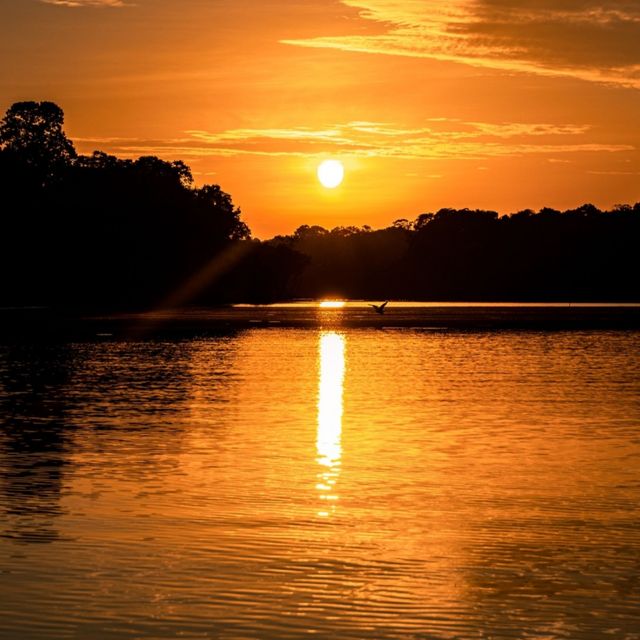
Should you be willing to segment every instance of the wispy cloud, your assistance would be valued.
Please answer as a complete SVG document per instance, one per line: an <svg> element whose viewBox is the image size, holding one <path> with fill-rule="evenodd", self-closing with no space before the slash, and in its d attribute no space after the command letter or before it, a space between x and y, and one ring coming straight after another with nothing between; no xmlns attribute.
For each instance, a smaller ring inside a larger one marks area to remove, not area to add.
<svg viewBox="0 0 640 640"><path fill-rule="evenodd" d="M130 6L130 3L126 2L123 0L40 0L42 3L66 7L121 7Z"/></svg>
<svg viewBox="0 0 640 640"><path fill-rule="evenodd" d="M359 10L362 19L383 25L384 33L371 35L323 36L312 38L282 40L286 44L308 47L330 48L348 51L435 59L512 72L525 72L545 75L562 76L640 88L640 3L633 0L451 0L340 0L345 6Z"/></svg>
<svg viewBox="0 0 640 640"><path fill-rule="evenodd" d="M594 170L590 170L586 173L595 175L616 176L623 176L640 175L640 172L634 171L620 171L614 170L602 171Z"/></svg>
<svg viewBox="0 0 640 640"><path fill-rule="evenodd" d="M186 132L186 137L164 140L125 139L120 138L76 139L79 148L87 151L98 147L126 157L148 154L177 157L188 159L211 156L229 157L242 155L320 157L330 154L360 158L441 159L480 160L495 157L521 156L531 154L567 154L581 152L617 152L634 150L632 145L595 142L589 138L590 128L582 124L503 123L464 122L457 120L433 119L425 122L424 126L409 128L387 123L356 121L315 129L307 127L254 129L244 128L213 132L197 130Z"/></svg>

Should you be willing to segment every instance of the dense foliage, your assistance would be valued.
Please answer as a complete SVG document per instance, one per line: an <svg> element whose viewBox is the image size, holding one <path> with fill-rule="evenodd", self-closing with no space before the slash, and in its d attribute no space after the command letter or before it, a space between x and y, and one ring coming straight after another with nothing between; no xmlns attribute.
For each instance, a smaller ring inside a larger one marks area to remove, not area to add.
<svg viewBox="0 0 640 640"><path fill-rule="evenodd" d="M501 217L496 212L446 209L421 215L414 221L398 220L387 229L302 226L292 235L261 242L253 240L230 196L214 184L195 188L189 168L182 162L167 162L151 156L129 161L96 151L90 156L78 155L63 131L64 114L57 104L26 102L11 106L0 125L0 255L2 274L0 305L56 304L77 306L128 307L240 301L264 302L297 297L339 296L378 299L393 298L449 300L639 300L640 292L635 272L640 223L640 204L619 206L603 212L590 205L563 212L545 208L537 213L528 210Z"/></svg>
<svg viewBox="0 0 640 640"><path fill-rule="evenodd" d="M412 222L402 219L383 230L339 228L329 231L319 227L301 227L291 236L273 238L272 243L289 247L306 255L309 263L289 293L293 296L340 295L350 297L381 299L394 298L433 300L574 300L640 300L640 289L637 273L637 259L640 236L640 202L633 206L619 205L611 211L602 211L589 204L563 212L545 208L537 213L527 210L500 217L495 211L442 209L436 213L424 213Z"/></svg>
<svg viewBox="0 0 640 640"><path fill-rule="evenodd" d="M232 244L249 241L250 234L231 198L215 184L195 188L189 168L181 162L167 162L151 156L129 161L96 151L92 156L78 156L62 130L63 112L53 103L16 103L8 110L0 127L0 186L3 204L1 219L3 282L2 300L6 304L74 304L143 306L160 302L192 275Z"/></svg>

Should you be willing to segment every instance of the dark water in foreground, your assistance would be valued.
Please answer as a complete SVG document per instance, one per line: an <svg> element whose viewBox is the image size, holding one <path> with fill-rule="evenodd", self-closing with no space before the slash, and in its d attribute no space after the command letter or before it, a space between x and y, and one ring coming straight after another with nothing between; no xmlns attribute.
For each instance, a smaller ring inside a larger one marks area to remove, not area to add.
<svg viewBox="0 0 640 640"><path fill-rule="evenodd" d="M77 343L0 344L0 402L4 425L0 434L0 637L10 639L109 638L572 638L640 639L640 332L448 332L413 329L333 329L251 329L205 339L123 342L106 337Z"/></svg>

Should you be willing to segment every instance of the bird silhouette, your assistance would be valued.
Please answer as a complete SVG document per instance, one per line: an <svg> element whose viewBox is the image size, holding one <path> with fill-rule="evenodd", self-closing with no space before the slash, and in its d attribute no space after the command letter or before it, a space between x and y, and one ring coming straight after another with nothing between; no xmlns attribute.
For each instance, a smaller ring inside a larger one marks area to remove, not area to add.
<svg viewBox="0 0 640 640"><path fill-rule="evenodd" d="M381 315L384 314L386 305L388 304L388 301L385 301L385 302L379 305L371 304L368 305L373 308L375 312Z"/></svg>

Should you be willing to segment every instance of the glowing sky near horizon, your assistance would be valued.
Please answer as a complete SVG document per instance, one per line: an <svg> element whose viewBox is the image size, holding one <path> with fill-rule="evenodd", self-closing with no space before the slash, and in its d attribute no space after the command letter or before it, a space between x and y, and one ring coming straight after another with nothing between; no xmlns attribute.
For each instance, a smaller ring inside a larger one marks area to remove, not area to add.
<svg viewBox="0 0 640 640"><path fill-rule="evenodd" d="M53 100L65 109L67 131L81 153L99 149L129 158L149 154L188 162L198 183L214 182L230 193L253 231L259 238L292 231L301 224L382 226L445 206L491 208L503 213L529 207L572 207L589 201L601 207L640 200L640 3L630 0L310 0L228 0L0 0L0 108L4 111L14 100ZM323 189L316 177L317 165L328 157L343 162L346 180L336 189Z"/></svg>

